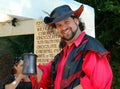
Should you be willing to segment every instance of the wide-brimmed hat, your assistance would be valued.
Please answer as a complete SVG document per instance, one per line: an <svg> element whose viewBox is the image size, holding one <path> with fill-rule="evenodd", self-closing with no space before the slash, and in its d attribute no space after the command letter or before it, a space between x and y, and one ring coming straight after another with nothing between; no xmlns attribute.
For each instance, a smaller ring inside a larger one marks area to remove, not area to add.
<svg viewBox="0 0 120 89"><path fill-rule="evenodd" d="M78 17L79 18L84 8L84 6L82 5L75 11L72 10L69 5L64 5L60 6L54 9L51 13L49 17L48 16L44 18L44 22L47 24L51 25L55 23L63 20L73 15L74 16Z"/></svg>

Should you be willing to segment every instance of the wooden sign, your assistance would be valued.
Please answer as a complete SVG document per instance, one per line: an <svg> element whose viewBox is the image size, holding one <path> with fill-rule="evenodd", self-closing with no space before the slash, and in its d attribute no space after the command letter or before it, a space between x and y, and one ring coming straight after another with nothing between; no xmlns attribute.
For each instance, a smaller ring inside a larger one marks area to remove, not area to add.
<svg viewBox="0 0 120 89"><path fill-rule="evenodd" d="M45 26L44 22L36 20L35 22L35 26L34 39L34 53L38 56L37 59L37 64L45 64L47 63L54 58L55 55L60 51L59 46L60 38L56 32L54 31L57 29L50 29L46 24Z"/></svg>

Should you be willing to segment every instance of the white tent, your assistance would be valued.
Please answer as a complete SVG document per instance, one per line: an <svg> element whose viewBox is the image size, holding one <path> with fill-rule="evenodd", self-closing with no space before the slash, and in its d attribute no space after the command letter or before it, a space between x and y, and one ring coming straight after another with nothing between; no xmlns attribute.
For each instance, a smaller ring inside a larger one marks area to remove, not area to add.
<svg viewBox="0 0 120 89"><path fill-rule="evenodd" d="M10 16L13 18L16 18L20 19L16 27L14 27L12 26L10 21L4 22L4 24L0 22L0 24L3 24L1 25L0 26L0 36L8 36L17 35L30 34L34 34L34 19L37 19L42 21L45 16L47 16L47 14L43 12L45 11L49 13L56 7L60 5L66 4L70 5L70 7L74 10L75 10L82 4L72 0L6 0L8 1L4 0L0 0L0 13L9 15ZM90 35L94 37L95 37L95 27L94 22L95 24L94 19L94 10L93 8L89 6L84 4L85 7L83 12L81 16L83 22L85 22L85 27L86 25L85 31Z"/></svg>

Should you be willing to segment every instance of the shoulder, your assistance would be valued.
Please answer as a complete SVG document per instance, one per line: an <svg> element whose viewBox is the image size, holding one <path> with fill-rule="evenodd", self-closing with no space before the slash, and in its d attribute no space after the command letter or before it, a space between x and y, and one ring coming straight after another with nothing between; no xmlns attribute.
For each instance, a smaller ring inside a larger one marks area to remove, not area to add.
<svg viewBox="0 0 120 89"><path fill-rule="evenodd" d="M11 81L11 82L15 80L15 76L13 75L8 75L6 79L6 81Z"/></svg>
<svg viewBox="0 0 120 89"><path fill-rule="evenodd" d="M10 83L14 81L15 79L14 75L8 75L5 79L5 81L3 85L3 89L4 89L5 85Z"/></svg>
<svg viewBox="0 0 120 89"><path fill-rule="evenodd" d="M96 53L100 54L101 56L106 55L110 54L109 53L105 48L103 45L104 44L100 44L102 43L100 42L96 39L90 36L86 35L85 39L86 38L88 40L86 44L85 50L88 51L88 50L93 51Z"/></svg>

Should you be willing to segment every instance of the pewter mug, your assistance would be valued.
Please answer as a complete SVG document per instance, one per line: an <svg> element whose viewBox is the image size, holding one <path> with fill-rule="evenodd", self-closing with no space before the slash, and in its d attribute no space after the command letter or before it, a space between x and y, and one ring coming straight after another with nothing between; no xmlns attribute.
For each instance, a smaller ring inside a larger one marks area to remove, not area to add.
<svg viewBox="0 0 120 89"><path fill-rule="evenodd" d="M37 55L36 55L32 53L25 53L24 52L23 57L24 60L22 73L28 75L33 75L37 73L36 66L36 61Z"/></svg>

